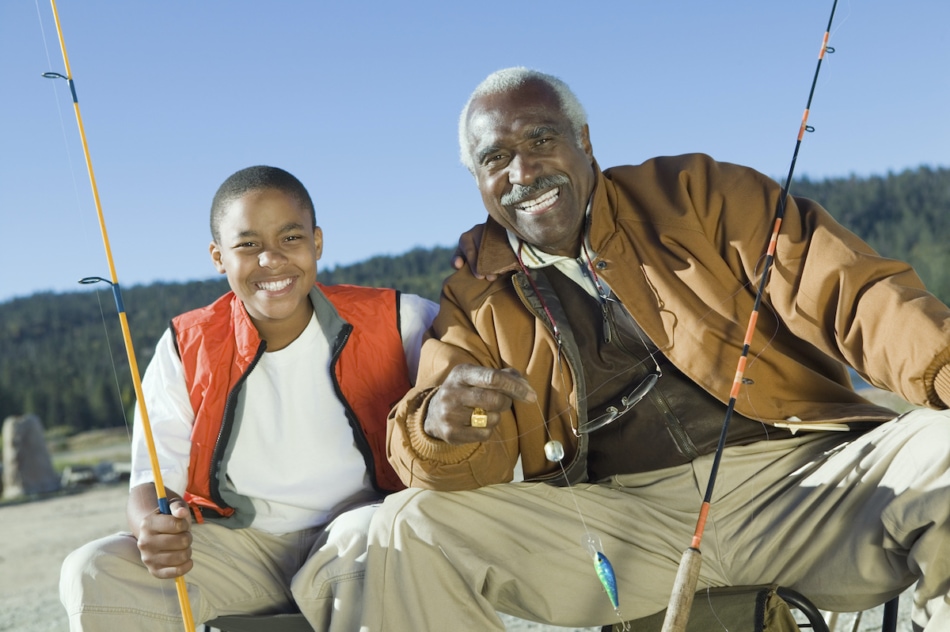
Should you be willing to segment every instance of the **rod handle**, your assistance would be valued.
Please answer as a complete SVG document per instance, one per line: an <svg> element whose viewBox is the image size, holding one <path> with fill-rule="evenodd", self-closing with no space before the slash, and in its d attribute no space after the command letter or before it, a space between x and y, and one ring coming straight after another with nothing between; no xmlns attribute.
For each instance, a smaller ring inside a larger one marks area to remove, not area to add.
<svg viewBox="0 0 950 632"><path fill-rule="evenodd" d="M662 632L685 632L691 610L694 594L695 594L702 562L702 556L699 549L690 547L684 551L677 573L663 625Z"/></svg>

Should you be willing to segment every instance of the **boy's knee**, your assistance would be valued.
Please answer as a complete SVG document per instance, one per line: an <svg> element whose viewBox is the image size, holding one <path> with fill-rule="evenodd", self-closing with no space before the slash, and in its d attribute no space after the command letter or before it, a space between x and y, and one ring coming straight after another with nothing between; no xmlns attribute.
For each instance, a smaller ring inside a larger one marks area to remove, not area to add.
<svg viewBox="0 0 950 632"><path fill-rule="evenodd" d="M78 612L81 605L85 600L85 596L94 585L98 587L109 582L111 575L108 570L111 555L106 552L107 540L98 540L86 544L70 553L64 560L61 567L59 587L60 599L68 613Z"/></svg>
<svg viewBox="0 0 950 632"><path fill-rule="evenodd" d="M430 513L429 505L434 502L438 502L439 493L428 490L410 488L388 496L375 512L369 530L371 542L387 541L391 535L415 524L419 518L425 519L426 515Z"/></svg>

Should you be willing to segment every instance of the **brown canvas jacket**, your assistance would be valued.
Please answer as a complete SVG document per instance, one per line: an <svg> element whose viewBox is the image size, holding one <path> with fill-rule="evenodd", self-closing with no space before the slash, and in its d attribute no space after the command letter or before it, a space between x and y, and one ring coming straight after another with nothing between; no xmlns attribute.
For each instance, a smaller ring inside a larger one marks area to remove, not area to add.
<svg viewBox="0 0 950 632"><path fill-rule="evenodd" d="M466 267L447 279L430 339L424 343L416 385L390 414L388 456L406 485L446 490L463 489L510 481L519 455L527 479L555 480L559 467L545 460L543 446L551 437L564 443L567 456L563 462L572 480L584 478L586 446L572 432L584 410L583 376L577 369L568 327L560 355L547 321L508 243L504 228L489 218L478 256L478 270L500 275L494 282L476 279ZM758 319L736 411L767 423L884 422L895 414L863 399L853 391L845 366L850 365L872 384L897 393L912 403L944 409L950 393L950 310L927 291L908 264L880 257L812 200L789 198L770 277ZM687 376L723 402L728 402L781 189L774 181L750 169L695 154L651 159L643 164L598 171L591 207L590 237L596 269L659 349ZM529 379L543 405L518 402L497 427L490 441L453 446L427 436L423 430L427 402L452 367L461 363L517 368Z"/></svg>

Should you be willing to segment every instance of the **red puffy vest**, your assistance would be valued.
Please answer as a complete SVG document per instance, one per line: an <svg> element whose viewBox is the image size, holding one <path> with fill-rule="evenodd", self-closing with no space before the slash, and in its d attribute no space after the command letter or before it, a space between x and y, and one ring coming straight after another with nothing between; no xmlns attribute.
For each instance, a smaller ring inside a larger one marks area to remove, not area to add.
<svg viewBox="0 0 950 632"><path fill-rule="evenodd" d="M244 380L264 350L264 345L240 300L230 292L210 305L181 315L171 320L184 370L186 383L195 415L188 482L185 499L194 509L211 510L220 516L230 516L235 511L220 497L221 460L230 442L237 397ZM382 493L405 488L386 459L386 423L390 409L409 390L410 382L398 321L398 293L393 290L344 285L324 286L318 283L317 287L346 322L339 329L331 349L335 391L343 403L357 446L363 455L374 486ZM318 316L321 311L322 296L311 294Z"/></svg>

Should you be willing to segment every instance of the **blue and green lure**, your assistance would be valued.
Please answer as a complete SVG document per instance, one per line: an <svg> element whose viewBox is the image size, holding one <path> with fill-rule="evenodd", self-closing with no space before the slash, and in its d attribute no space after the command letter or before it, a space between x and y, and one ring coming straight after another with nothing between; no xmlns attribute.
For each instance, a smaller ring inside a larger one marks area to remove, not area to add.
<svg viewBox="0 0 950 632"><path fill-rule="evenodd" d="M619 609L619 599L617 590L616 577L611 564L605 555L601 552L596 552L593 558L596 573L607 594L614 609Z"/></svg>
<svg viewBox="0 0 950 632"><path fill-rule="evenodd" d="M584 546L592 558L596 574L604 589L616 614L622 623L622 629L626 631L630 629L619 608L619 597L616 576L610 561L602 551L603 547L599 538L588 532L583 539Z"/></svg>

